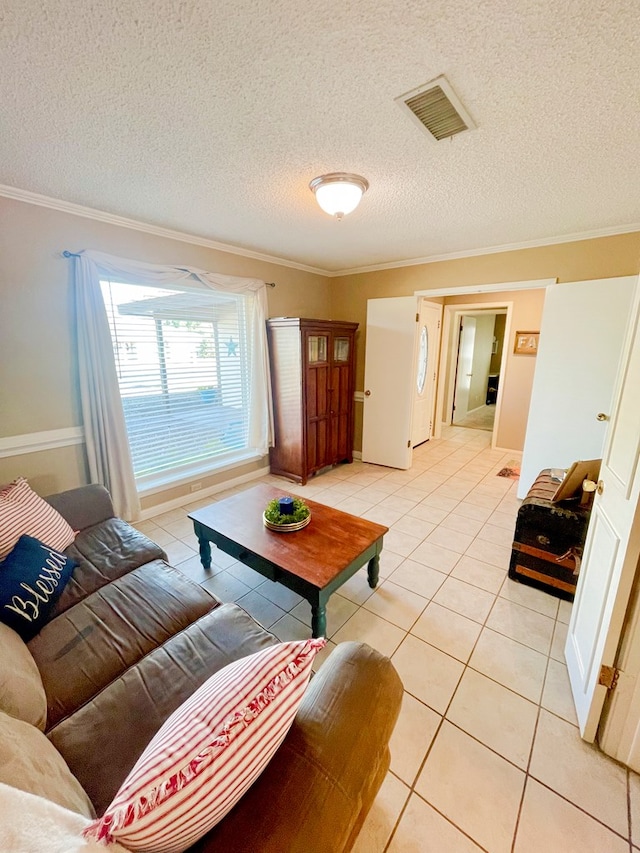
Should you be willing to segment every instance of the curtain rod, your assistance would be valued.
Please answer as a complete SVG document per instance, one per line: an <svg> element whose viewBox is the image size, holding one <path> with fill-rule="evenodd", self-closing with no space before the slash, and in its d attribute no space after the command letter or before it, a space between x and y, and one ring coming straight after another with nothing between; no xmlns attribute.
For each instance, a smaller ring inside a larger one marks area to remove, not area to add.
<svg viewBox="0 0 640 853"><path fill-rule="evenodd" d="M65 250L61 253L65 258L80 257L80 254L71 252L69 250ZM276 283L272 282L265 282L265 285L272 288L276 288Z"/></svg>

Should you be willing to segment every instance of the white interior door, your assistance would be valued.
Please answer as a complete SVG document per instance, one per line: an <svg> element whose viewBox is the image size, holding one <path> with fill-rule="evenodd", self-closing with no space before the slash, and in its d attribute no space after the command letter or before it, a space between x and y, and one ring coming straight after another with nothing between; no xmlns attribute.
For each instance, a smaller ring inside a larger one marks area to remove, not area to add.
<svg viewBox="0 0 640 853"><path fill-rule="evenodd" d="M434 415L436 385L440 344L440 333L443 305L429 302L425 299L419 299L419 317L416 342L417 352L415 375L412 427L412 446L415 447L431 438Z"/></svg>
<svg viewBox="0 0 640 853"><path fill-rule="evenodd" d="M412 422L417 304L417 296L368 300L365 363L365 386L362 457L363 461L395 468L406 469L411 466L412 458L411 431Z"/></svg>
<svg viewBox="0 0 640 853"><path fill-rule="evenodd" d="M454 403L454 408L452 422L456 423L466 417L469 407L469 398L473 373L473 360L475 344L476 324L476 317L464 316L461 321Z"/></svg>
<svg viewBox="0 0 640 853"><path fill-rule="evenodd" d="M585 546L585 550L569 627L565 655L582 738L594 741L607 689L599 683L601 667L614 665L630 591L640 556L640 524L638 508L640 493L640 393L640 337L638 323L640 289L636 286L629 330L624 346L600 473L602 493L596 495Z"/></svg>
<svg viewBox="0 0 640 853"><path fill-rule="evenodd" d="M535 371L517 496L523 499L541 469L549 467L568 468L574 461L601 458L608 424L595 418L599 412L609 413L625 331L630 313L636 276L553 285L547 288L541 325L538 357L524 355L516 356L521 359L535 359Z"/></svg>

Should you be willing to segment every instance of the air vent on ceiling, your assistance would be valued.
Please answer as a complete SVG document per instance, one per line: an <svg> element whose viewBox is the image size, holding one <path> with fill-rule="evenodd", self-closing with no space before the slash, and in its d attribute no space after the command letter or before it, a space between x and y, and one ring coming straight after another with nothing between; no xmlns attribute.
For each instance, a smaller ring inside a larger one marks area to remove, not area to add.
<svg viewBox="0 0 640 853"><path fill-rule="evenodd" d="M476 128L475 124L444 76L442 75L424 85L402 95L395 100L403 110L407 111L414 122L427 129L436 140L448 138L466 130Z"/></svg>

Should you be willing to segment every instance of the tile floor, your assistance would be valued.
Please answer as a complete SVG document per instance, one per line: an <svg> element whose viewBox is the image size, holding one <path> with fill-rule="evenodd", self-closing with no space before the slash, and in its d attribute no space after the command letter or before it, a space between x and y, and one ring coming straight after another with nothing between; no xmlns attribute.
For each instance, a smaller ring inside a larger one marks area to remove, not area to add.
<svg viewBox="0 0 640 853"><path fill-rule="evenodd" d="M356 853L621 853L640 849L640 778L579 739L563 655L570 605L547 594L510 581L506 573L518 504L514 481L495 476L513 454L490 450L489 432L450 427L443 439L428 442L414 452L414 466L406 472L359 463L341 466L313 479L307 486L286 489L388 526L380 567L381 581L375 592L368 587L364 568L329 600L327 653L342 640L363 640L391 657L405 685L404 705L391 743L392 765L356 845ZM214 500L209 497L137 525L166 549L171 562L226 601L236 601L282 640L310 636L310 608L303 599L214 549L214 564L209 572L201 568L188 511ZM267 482L287 482L269 476Z"/></svg>

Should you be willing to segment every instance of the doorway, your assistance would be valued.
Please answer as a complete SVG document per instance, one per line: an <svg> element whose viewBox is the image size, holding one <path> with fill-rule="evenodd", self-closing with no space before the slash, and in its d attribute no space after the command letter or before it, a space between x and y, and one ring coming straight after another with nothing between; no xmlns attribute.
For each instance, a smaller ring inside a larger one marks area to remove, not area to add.
<svg viewBox="0 0 640 853"><path fill-rule="evenodd" d="M446 421L454 425L493 432L496 412L504 345L507 307L494 309L461 311L456 314L457 334L454 346L455 358L451 360L449 382L453 385L449 396L450 402Z"/></svg>

